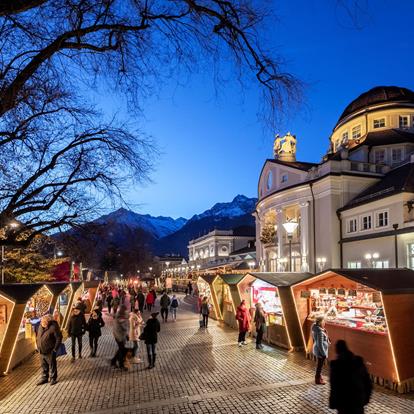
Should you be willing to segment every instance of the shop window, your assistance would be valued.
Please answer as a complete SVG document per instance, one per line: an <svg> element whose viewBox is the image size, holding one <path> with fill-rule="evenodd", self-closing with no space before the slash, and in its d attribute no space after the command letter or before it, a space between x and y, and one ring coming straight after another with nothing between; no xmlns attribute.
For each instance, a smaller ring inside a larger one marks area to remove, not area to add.
<svg viewBox="0 0 414 414"><path fill-rule="evenodd" d="M378 260L373 262L373 267L376 268L389 268L389 261L387 260Z"/></svg>
<svg viewBox="0 0 414 414"><path fill-rule="evenodd" d="M347 233L352 233L357 232L357 220L356 218L352 218L348 220L347 225Z"/></svg>
<svg viewBox="0 0 414 414"><path fill-rule="evenodd" d="M385 150L376 150L374 154L374 160L375 164L384 164L385 162Z"/></svg>
<svg viewBox="0 0 414 414"><path fill-rule="evenodd" d="M411 243L407 245L408 251L408 266L409 268L414 269L414 243Z"/></svg>
<svg viewBox="0 0 414 414"><path fill-rule="evenodd" d="M382 118L378 119L374 119L373 123L373 127L374 129L381 128L385 127L385 118Z"/></svg>
<svg viewBox="0 0 414 414"><path fill-rule="evenodd" d="M256 280L252 285L252 299L251 301L252 305L256 305L257 303L261 303L266 314L267 325L284 325L284 320L283 316L281 303L277 287L273 286L266 282L260 280Z"/></svg>
<svg viewBox="0 0 414 414"><path fill-rule="evenodd" d="M361 262L359 261L350 261L349 263L348 261L347 267L351 269L361 268L362 266L361 267Z"/></svg>
<svg viewBox="0 0 414 414"><path fill-rule="evenodd" d="M370 230L372 227L372 216L370 215L366 215L361 217L361 231L363 231Z"/></svg>
<svg viewBox="0 0 414 414"><path fill-rule="evenodd" d="M361 137L361 125L358 125L352 128L352 139L357 139Z"/></svg>
<svg viewBox="0 0 414 414"><path fill-rule="evenodd" d="M394 164L398 163L402 161L402 149L400 148L396 148L392 149L392 164Z"/></svg>
<svg viewBox="0 0 414 414"><path fill-rule="evenodd" d="M284 174L282 174L281 179L281 183L286 183L288 180L288 174L286 173Z"/></svg>
<svg viewBox="0 0 414 414"><path fill-rule="evenodd" d="M385 211L376 212L376 227L379 228L383 227L387 227L389 222L389 215L388 210L383 210Z"/></svg>
<svg viewBox="0 0 414 414"><path fill-rule="evenodd" d="M399 128L401 128L405 129L409 127L409 116L399 116Z"/></svg>

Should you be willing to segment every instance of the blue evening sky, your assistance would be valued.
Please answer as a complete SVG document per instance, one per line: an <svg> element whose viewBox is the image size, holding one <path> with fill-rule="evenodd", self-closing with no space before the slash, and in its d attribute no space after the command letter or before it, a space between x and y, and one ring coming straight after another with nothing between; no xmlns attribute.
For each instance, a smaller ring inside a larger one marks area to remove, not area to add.
<svg viewBox="0 0 414 414"><path fill-rule="evenodd" d="M283 133L290 131L298 137L298 160L318 162L328 147L328 137L342 111L349 102L365 91L377 85L397 85L414 89L414 54L412 45L414 6L413 1L361 0L360 4L368 6L359 14L357 23L351 21L336 0L276 0L278 18L271 32L267 34L270 44L286 61L286 69L306 83L304 105L294 113L275 131L266 130L257 117L259 103L253 77L251 88L243 92L236 82L224 85L224 90L217 91L209 73L196 74L183 86L177 86L175 81L164 87L156 98L148 99L145 105L145 131L154 137L162 151L152 176L153 182L145 186L132 189L127 196L137 212L176 217L189 217L211 207L215 202L230 201L237 193L256 197L258 177L265 159L271 157L274 132Z"/></svg>

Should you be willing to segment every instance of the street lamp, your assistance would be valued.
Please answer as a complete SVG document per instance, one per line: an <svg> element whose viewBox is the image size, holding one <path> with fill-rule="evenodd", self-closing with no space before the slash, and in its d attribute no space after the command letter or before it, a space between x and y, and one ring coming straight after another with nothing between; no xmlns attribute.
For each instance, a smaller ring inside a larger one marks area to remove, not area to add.
<svg viewBox="0 0 414 414"><path fill-rule="evenodd" d="M322 271L324 268L327 261L328 260L324 257L318 257L316 260L317 263L319 268L319 271Z"/></svg>
<svg viewBox="0 0 414 414"><path fill-rule="evenodd" d="M293 234L299 224L295 221L289 221L285 223L283 223L283 226L287 234L288 239L289 243L289 271L292 271L293 266L292 263L292 240Z"/></svg>

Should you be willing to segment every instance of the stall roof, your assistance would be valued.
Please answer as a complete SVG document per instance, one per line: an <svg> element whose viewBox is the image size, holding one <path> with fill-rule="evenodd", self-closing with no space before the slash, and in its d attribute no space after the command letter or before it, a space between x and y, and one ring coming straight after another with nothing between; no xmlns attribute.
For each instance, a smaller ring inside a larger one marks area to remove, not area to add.
<svg viewBox="0 0 414 414"><path fill-rule="evenodd" d="M41 283L30 284L14 283L12 284L6 284L0 286L0 294L2 294L14 302L19 303L25 303L40 289L45 285Z"/></svg>
<svg viewBox="0 0 414 414"><path fill-rule="evenodd" d="M321 276L328 273L335 273L382 292L385 293L397 293L414 292L414 270L403 268L389 268L383 269L362 268L358 269L329 269L315 276Z"/></svg>
<svg viewBox="0 0 414 414"><path fill-rule="evenodd" d="M84 287L87 288L97 288L99 286L100 282L100 281L95 280L91 280L89 281L84 281L83 284L84 282Z"/></svg>
<svg viewBox="0 0 414 414"><path fill-rule="evenodd" d="M297 283L306 280L313 275L310 273L304 273L282 272L273 273L267 272L257 272L248 274L251 275L276 287L291 286Z"/></svg>
<svg viewBox="0 0 414 414"><path fill-rule="evenodd" d="M64 291L67 286L69 286L69 282L55 282L53 283L46 283L46 284L49 289L53 294L54 295L58 295Z"/></svg>
<svg viewBox="0 0 414 414"><path fill-rule="evenodd" d="M219 276L223 279L223 281L229 285L236 285L246 276L243 274L223 274Z"/></svg>
<svg viewBox="0 0 414 414"><path fill-rule="evenodd" d="M210 274L206 275L200 275L200 276L203 280L209 284L213 283L213 282L217 276L218 275L213 275Z"/></svg>

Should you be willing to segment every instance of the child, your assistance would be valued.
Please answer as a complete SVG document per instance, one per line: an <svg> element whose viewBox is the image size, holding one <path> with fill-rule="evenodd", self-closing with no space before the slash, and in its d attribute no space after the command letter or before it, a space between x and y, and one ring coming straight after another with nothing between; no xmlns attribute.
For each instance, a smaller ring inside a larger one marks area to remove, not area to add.
<svg viewBox="0 0 414 414"><path fill-rule="evenodd" d="M173 295L171 302L170 309L171 314L173 321L177 321L176 320L177 309L179 305L179 301L176 296L177 295Z"/></svg>
<svg viewBox="0 0 414 414"><path fill-rule="evenodd" d="M98 340L101 335L101 328L105 326L104 322L101 315L95 310L94 310L91 315L88 321L87 325L87 329L89 332L89 341L91 352L90 357L96 357L96 355L98 344Z"/></svg>

